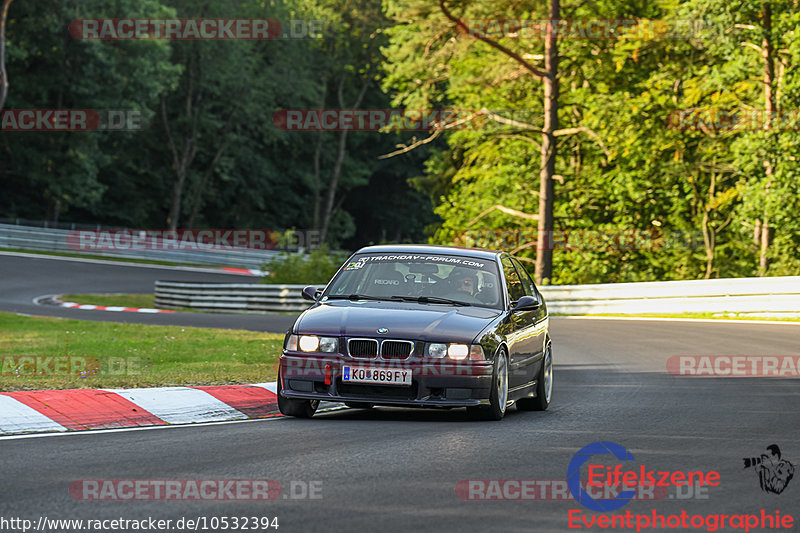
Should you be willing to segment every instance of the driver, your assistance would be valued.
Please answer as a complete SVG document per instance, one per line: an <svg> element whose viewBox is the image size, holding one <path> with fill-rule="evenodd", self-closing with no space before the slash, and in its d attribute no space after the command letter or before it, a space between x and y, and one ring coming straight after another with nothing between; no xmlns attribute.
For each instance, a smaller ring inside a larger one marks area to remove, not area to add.
<svg viewBox="0 0 800 533"><path fill-rule="evenodd" d="M454 287L457 292L465 292L472 296L473 296L477 293L478 277L469 270L455 269L448 278L450 284Z"/></svg>

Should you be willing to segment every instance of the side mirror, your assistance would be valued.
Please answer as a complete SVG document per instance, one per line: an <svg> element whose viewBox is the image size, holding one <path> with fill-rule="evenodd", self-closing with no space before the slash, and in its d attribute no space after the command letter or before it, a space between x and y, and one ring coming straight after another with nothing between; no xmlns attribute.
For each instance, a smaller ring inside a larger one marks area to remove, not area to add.
<svg viewBox="0 0 800 533"><path fill-rule="evenodd" d="M530 311L538 309L541 305L539 301L536 297L526 295L521 297L520 299L515 302L511 302L513 306L512 311L516 312L519 311Z"/></svg>
<svg viewBox="0 0 800 533"><path fill-rule="evenodd" d="M307 286L302 289L302 294L303 298L312 301L316 302L324 287L312 286Z"/></svg>

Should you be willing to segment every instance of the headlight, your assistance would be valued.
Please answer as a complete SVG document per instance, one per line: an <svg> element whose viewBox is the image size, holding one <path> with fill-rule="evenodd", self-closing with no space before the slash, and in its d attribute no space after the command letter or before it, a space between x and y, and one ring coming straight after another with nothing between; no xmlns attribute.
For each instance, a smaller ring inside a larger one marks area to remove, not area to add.
<svg viewBox="0 0 800 533"><path fill-rule="evenodd" d="M459 361L468 359L471 360L485 360L483 349L480 345L470 345L459 343L453 343L449 344L441 343L426 344L425 355L432 358L441 358L448 357L449 359Z"/></svg>
<svg viewBox="0 0 800 533"><path fill-rule="evenodd" d="M334 353L338 351L338 338L334 337L320 337L319 348L320 352L330 353Z"/></svg>
<svg viewBox="0 0 800 533"><path fill-rule="evenodd" d="M433 343L427 345L427 355L431 357L440 358L447 356L448 345L443 343Z"/></svg>
<svg viewBox="0 0 800 533"><path fill-rule="evenodd" d="M314 352L318 350L319 344L319 337L315 336L305 335L300 337L299 342L299 347L301 351L308 352Z"/></svg>
<svg viewBox="0 0 800 533"><path fill-rule="evenodd" d="M320 337L313 335L304 335L299 338L298 344L300 351L307 352L315 352L334 353L338 351L338 338L334 337Z"/></svg>
<svg viewBox="0 0 800 533"><path fill-rule="evenodd" d="M447 351L448 357L454 360L461 360L465 359L469 354L469 346L465 344L450 344L450 345Z"/></svg>

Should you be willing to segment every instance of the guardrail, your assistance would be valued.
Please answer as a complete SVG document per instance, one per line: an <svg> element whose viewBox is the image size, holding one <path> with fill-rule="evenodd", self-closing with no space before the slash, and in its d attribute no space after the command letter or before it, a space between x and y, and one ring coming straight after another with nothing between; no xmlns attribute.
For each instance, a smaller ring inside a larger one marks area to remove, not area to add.
<svg viewBox="0 0 800 533"><path fill-rule="evenodd" d="M122 249L108 250L77 250L70 246L68 238L71 230L0 224L0 248L7 248L42 251L120 258L139 259L189 264L231 266L252 269L260 269L267 260L273 257L280 252L272 250L259 250L244 248L208 249L188 249L126 250Z"/></svg>
<svg viewBox="0 0 800 533"><path fill-rule="evenodd" d="M760 316L800 316L800 275L791 277L745 278L609 284L562 286L547 286L541 288L551 312L561 314L636 314L715 313Z"/></svg>
<svg viewBox="0 0 800 533"><path fill-rule="evenodd" d="M800 316L800 277L750 278L609 284L557 286L540 287L551 313L576 315L589 314L616 314L732 313L756 316ZM276 311L301 312L311 304L301 296L302 285L219 284L158 281L155 288L156 306L168 308L189 308L221 312L271 312Z"/></svg>
<svg viewBox="0 0 800 533"><path fill-rule="evenodd" d="M184 308L220 312L301 312L310 306L311 302L302 298L301 291L305 285L229 284L191 282L155 281L155 306L159 308L175 309Z"/></svg>

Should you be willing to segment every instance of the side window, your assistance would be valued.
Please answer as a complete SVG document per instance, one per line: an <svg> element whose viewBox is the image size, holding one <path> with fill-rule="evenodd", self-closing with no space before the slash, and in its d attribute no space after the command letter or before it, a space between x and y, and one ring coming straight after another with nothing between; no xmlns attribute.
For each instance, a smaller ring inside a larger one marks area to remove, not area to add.
<svg viewBox="0 0 800 533"><path fill-rule="evenodd" d="M526 270L523 266L516 258L512 258L512 261L515 266L520 277L522 282L523 289L526 295L531 296L538 297L537 291L534 283L530 276Z"/></svg>
<svg viewBox="0 0 800 533"><path fill-rule="evenodd" d="M513 264L507 255L501 259L505 279L510 299L514 302L525 295L521 280L516 271Z"/></svg>

